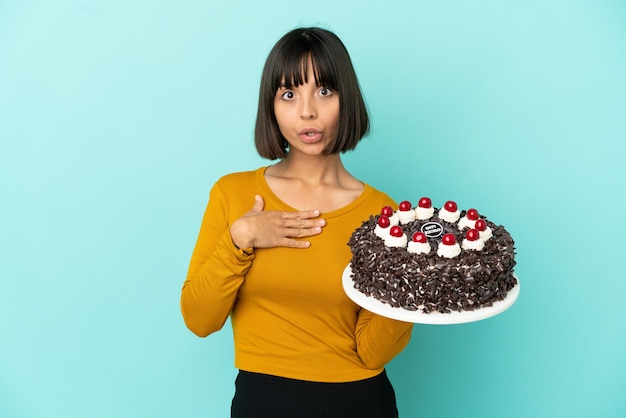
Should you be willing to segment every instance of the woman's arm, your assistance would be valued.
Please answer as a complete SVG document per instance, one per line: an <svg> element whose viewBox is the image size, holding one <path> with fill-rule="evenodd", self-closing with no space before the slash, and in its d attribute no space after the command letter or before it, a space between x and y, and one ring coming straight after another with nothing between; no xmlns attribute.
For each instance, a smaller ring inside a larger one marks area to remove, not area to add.
<svg viewBox="0 0 626 418"><path fill-rule="evenodd" d="M394 357L403 350L410 340L413 324L383 317L372 313L364 309L360 309L358 316L356 330L357 353L366 367L371 369L382 368Z"/></svg>
<svg viewBox="0 0 626 418"><path fill-rule="evenodd" d="M229 315L236 299L237 293L252 262L254 255L251 251L244 249L239 249L234 245L229 232L229 217L230 206L228 201L217 183L211 191L208 205L203 218L197 242L192 255L187 276L182 289L181 300L181 311L187 327L198 336L205 337L212 333L221 329Z"/></svg>
<svg viewBox="0 0 626 418"><path fill-rule="evenodd" d="M375 314L365 309L361 308L358 313L356 328L356 334L357 352L366 367L373 369L383 368L390 360L403 350L410 340L413 324L383 317ZM378 210L386 205L397 207L396 202L385 194L380 193L377 195L381 200L376 203L372 203L372 207Z"/></svg>
<svg viewBox="0 0 626 418"><path fill-rule="evenodd" d="M281 246L295 248L306 248L310 245L306 238L321 233L326 221L318 219L319 211L311 210L291 212L277 211L265 211L262 196L254 196L255 204L247 211L246 192L242 200L242 192L237 183L231 182L226 187L229 193L221 188L219 182L212 188L208 205L204 215L199 235L191 260L187 278L183 286L181 298L181 308L185 322L189 329L197 335L204 337L222 328L236 300L238 291L254 258L253 248L269 248Z"/></svg>

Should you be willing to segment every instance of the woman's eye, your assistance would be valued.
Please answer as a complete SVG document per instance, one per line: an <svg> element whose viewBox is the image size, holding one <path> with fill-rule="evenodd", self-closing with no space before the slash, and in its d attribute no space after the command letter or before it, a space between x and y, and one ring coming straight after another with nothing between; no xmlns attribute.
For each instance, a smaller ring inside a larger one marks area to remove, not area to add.
<svg viewBox="0 0 626 418"><path fill-rule="evenodd" d="M329 96L333 94L332 90L329 88L324 87L320 89L319 93L323 96Z"/></svg>
<svg viewBox="0 0 626 418"><path fill-rule="evenodd" d="M291 91L285 91L281 96L283 100L292 100L294 97L294 93Z"/></svg>

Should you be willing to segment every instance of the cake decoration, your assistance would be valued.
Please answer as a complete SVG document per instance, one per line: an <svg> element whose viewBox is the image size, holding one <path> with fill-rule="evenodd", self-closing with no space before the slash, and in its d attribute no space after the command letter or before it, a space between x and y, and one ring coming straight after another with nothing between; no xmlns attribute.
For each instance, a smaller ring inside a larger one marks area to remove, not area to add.
<svg viewBox="0 0 626 418"><path fill-rule="evenodd" d="M399 224L399 218L392 207L390 206L384 206L381 211L381 215L388 217L390 221L390 226L394 226Z"/></svg>
<svg viewBox="0 0 626 418"><path fill-rule="evenodd" d="M447 201L444 206L439 212L438 216L443 220L452 223L456 222L460 216L460 212L458 209L456 202L452 201Z"/></svg>
<svg viewBox="0 0 626 418"><path fill-rule="evenodd" d="M480 219L475 222L475 229L479 231L479 236L482 241L486 241L492 237L493 236L493 232L492 230L483 219Z"/></svg>
<svg viewBox="0 0 626 418"><path fill-rule="evenodd" d="M412 207L411 203L408 201L404 201L399 204L399 208L397 213L399 220L401 224L405 225L415 220L416 216L415 211Z"/></svg>
<svg viewBox="0 0 626 418"><path fill-rule="evenodd" d="M413 234L412 241L408 243L407 250L408 252L416 254L426 254L430 253L431 249L430 245L429 245L427 236L422 232L418 231Z"/></svg>
<svg viewBox="0 0 626 418"><path fill-rule="evenodd" d="M484 248L484 241L480 239L480 234L478 230L472 228L467 230L466 234L461 246L465 250L472 250L479 251Z"/></svg>
<svg viewBox="0 0 626 418"><path fill-rule="evenodd" d="M389 217L384 215L380 215L377 221L377 223L374 232L378 237L384 239L389 233L389 229L391 225L391 222Z"/></svg>
<svg viewBox="0 0 626 418"><path fill-rule="evenodd" d="M444 231L444 229L441 223L435 222L427 222L422 225L422 226L420 230L429 238L437 238L443 235Z"/></svg>
<svg viewBox="0 0 626 418"><path fill-rule="evenodd" d="M428 219L432 217L434 213L434 209L432 205L431 199L427 197L422 197L418 202L418 204L415 210L416 215L416 219L423 220Z"/></svg>
<svg viewBox="0 0 626 418"><path fill-rule="evenodd" d="M456 257L460 254L461 250L460 246L456 241L455 234L448 233L443 235L442 239L438 246L437 255L441 257L450 258Z"/></svg>
<svg viewBox="0 0 626 418"><path fill-rule="evenodd" d="M408 239L406 235L403 231L401 227L397 226L392 226L389 230L389 234L384 238L384 242L387 247L406 248Z"/></svg>
<svg viewBox="0 0 626 418"><path fill-rule="evenodd" d="M504 300L508 292L518 283L513 270L516 264L514 241L504 227L495 224L474 208L461 211L454 201L447 201L441 209L433 207L429 198L423 197L414 210L416 218L408 223L393 224L392 217L399 216L400 208L392 213L387 209L365 221L353 233L348 243L352 253L350 267L352 284L357 291L392 307L411 311L448 313L454 311L471 311L492 305L497 301ZM380 238L374 231L377 227L386 229L387 234ZM433 209L430 216L425 216L423 210ZM384 217L388 218L389 223L379 220ZM402 212L409 212L404 204Z"/></svg>
<svg viewBox="0 0 626 418"><path fill-rule="evenodd" d="M466 215L461 218L458 223L458 227L460 231L466 228L473 228L475 224L475 222L479 219L479 215L477 210L472 208L473 209L468 209Z"/></svg>

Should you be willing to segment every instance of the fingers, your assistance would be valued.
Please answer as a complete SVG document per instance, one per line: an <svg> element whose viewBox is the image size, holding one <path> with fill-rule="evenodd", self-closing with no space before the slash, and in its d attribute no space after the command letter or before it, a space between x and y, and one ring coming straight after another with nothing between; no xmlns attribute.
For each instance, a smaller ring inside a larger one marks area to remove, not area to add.
<svg viewBox="0 0 626 418"><path fill-rule="evenodd" d="M316 235L322 232L323 227L327 224L324 219L288 219L284 221L284 236L287 238L304 238ZM290 241L290 247L294 244Z"/></svg>
<svg viewBox="0 0 626 418"><path fill-rule="evenodd" d="M273 247L308 248L311 244L306 238L320 234L326 224L325 219L309 219L308 216L316 216L320 213L316 211L306 211L306 213L302 212L264 212L265 217L262 226L262 231L256 235L255 246L264 248Z"/></svg>
<svg viewBox="0 0 626 418"><path fill-rule="evenodd" d="M231 237L234 243L241 248L246 248L250 247L257 248L285 247L296 248L308 248L311 244L306 238L320 234L326 225L326 221L319 218L320 210L310 210L289 212L281 211L265 211L263 198L255 194L253 207L245 214L231 225L230 230Z"/></svg>
<svg viewBox="0 0 626 418"><path fill-rule="evenodd" d="M264 202L263 198L259 195L255 195L255 202L251 211L252 212L259 212L263 211L264 207Z"/></svg>
<svg viewBox="0 0 626 418"><path fill-rule="evenodd" d="M310 247L310 242L308 241L293 239L286 238L282 246L292 248L302 248L302 249Z"/></svg>
<svg viewBox="0 0 626 418"><path fill-rule="evenodd" d="M298 220L305 220L319 217L320 213L319 210L304 210L306 211L284 212L280 212L282 217L285 219Z"/></svg>
<svg viewBox="0 0 626 418"><path fill-rule="evenodd" d="M283 218L283 226L288 229L297 230L295 236L301 237L306 235L306 231L313 229L318 230L326 225L326 221L323 219L301 219Z"/></svg>

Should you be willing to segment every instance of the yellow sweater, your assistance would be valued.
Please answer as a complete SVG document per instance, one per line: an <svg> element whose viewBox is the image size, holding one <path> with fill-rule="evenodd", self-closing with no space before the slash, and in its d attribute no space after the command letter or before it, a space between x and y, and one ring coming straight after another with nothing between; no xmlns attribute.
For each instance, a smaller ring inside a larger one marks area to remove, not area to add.
<svg viewBox="0 0 626 418"><path fill-rule="evenodd" d="M181 308L186 325L197 335L204 337L220 329L230 315L234 334L235 366L239 369L297 379L325 382L345 382L369 378L381 372L385 364L403 349L409 341L412 324L381 317L359 307L344 294L341 282L342 273L352 256L347 243L353 230L383 207L395 204L387 195L367 185L360 197L346 207L320 215L328 222L321 234L308 238L312 245L306 249L279 248L255 249L249 256L234 246L228 230L232 223L252 208L255 193L264 197L265 210L295 211L274 194L265 181L264 167L253 171L231 174L223 177L213 187L182 291Z"/></svg>

